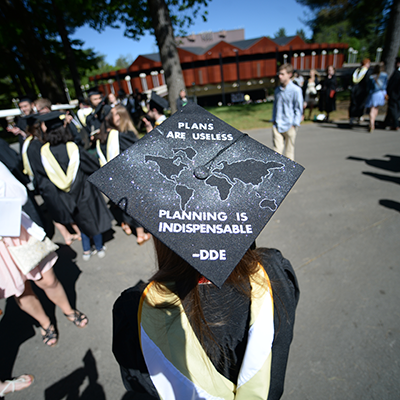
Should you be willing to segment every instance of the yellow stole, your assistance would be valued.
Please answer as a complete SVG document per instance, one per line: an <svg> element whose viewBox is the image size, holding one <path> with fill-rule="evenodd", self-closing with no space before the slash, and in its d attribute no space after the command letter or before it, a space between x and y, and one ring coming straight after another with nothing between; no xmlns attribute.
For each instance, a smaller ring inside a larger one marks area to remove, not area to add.
<svg viewBox="0 0 400 400"><path fill-rule="evenodd" d="M108 134L107 140L107 144L106 155L103 154L100 144L100 140L96 140L96 148L99 158L99 162L101 167L108 163L112 159L119 155L120 151L119 144L119 132L113 128Z"/></svg>
<svg viewBox="0 0 400 400"><path fill-rule="evenodd" d="M251 281L252 291L249 336L245 354L239 375L238 382L234 384L218 372L206 354L191 326L180 301L172 291L159 292L151 282L143 293L138 310L139 336L143 354L153 383L162 399L178 399L182 398L231 400L266 399L269 393L272 352L272 344L274 335L273 316L273 302L269 279L262 267ZM155 305L164 303L173 304L167 308L156 308Z"/></svg>
<svg viewBox="0 0 400 400"><path fill-rule="evenodd" d="M23 169L23 173L31 178L33 177L33 173L31 168L27 154L27 151L31 141L32 141L33 137L34 136L28 136L25 140L22 147L22 155Z"/></svg>
<svg viewBox="0 0 400 400"><path fill-rule="evenodd" d="M41 151L41 157L43 166L51 182L58 187L61 191L69 192L72 184L74 182L79 166L80 162L79 149L75 143L71 142L67 142L66 146L69 159L69 162L66 175L63 170L55 158L50 149L50 144L48 143L42 146Z"/></svg>

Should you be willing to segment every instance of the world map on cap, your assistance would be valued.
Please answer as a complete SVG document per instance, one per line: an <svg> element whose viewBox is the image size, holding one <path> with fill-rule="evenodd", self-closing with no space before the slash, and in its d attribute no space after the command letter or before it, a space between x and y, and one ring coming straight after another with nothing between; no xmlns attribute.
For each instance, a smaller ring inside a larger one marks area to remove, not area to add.
<svg viewBox="0 0 400 400"><path fill-rule="evenodd" d="M277 153L222 121L195 104L188 104L90 177L89 181L94 184L115 203L135 219L146 229L185 260L218 287L222 285L267 223L304 170L302 166Z"/></svg>

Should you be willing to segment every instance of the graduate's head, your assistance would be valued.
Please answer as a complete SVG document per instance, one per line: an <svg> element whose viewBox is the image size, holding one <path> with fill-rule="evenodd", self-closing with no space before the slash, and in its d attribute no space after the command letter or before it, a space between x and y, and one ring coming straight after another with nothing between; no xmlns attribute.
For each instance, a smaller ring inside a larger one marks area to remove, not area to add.
<svg viewBox="0 0 400 400"><path fill-rule="evenodd" d="M23 96L19 101L18 105L21 111L24 115L28 115L32 113L35 110L33 109L34 105L32 99L26 96Z"/></svg>
<svg viewBox="0 0 400 400"><path fill-rule="evenodd" d="M50 99L40 98L35 102L36 108L38 113L43 114L51 112L51 109L52 105Z"/></svg>
<svg viewBox="0 0 400 400"><path fill-rule="evenodd" d="M38 115L37 119L41 122L41 130L42 128L44 142L50 144L50 146L55 146L59 144L67 143L69 141L73 141L73 136L70 131L66 126L65 114L58 111L51 111L53 112Z"/></svg>

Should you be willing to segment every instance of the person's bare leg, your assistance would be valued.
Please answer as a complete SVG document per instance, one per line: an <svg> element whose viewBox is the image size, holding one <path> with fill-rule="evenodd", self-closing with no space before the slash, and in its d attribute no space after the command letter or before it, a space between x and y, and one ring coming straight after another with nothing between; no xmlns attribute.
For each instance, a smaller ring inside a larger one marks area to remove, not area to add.
<svg viewBox="0 0 400 400"><path fill-rule="evenodd" d="M31 316L36 319L41 327L46 329L50 326L51 322L49 318L45 312L39 300L36 295L33 291L31 285L29 281L25 281L25 289L21 296L17 297L15 295L15 299L19 307L25 312ZM55 344L57 341L57 339L51 339L47 344L50 346ZM43 334L45 333L43 329L41 329Z"/></svg>
<svg viewBox="0 0 400 400"><path fill-rule="evenodd" d="M72 241L71 235L67 228L62 224L54 221L54 224L61 234L66 244L69 245L73 242Z"/></svg>
<svg viewBox="0 0 400 400"><path fill-rule="evenodd" d="M73 234L72 236L73 240L81 240L81 233L79 227L74 223L70 224L75 232L74 236Z"/></svg>
<svg viewBox="0 0 400 400"><path fill-rule="evenodd" d="M372 131L375 129L375 124L376 118L378 114L378 107L371 107L370 112L370 125L369 130Z"/></svg>
<svg viewBox="0 0 400 400"><path fill-rule="evenodd" d="M42 275L42 279L35 282L37 286L41 288L45 293L50 300L61 309L64 314L71 320L70 315L74 315L74 310L71 306L67 297L64 289L54 272L52 268ZM81 322L80 327L84 327L87 323L87 319Z"/></svg>
<svg viewBox="0 0 400 400"><path fill-rule="evenodd" d="M64 314L70 314L74 311L71 306L67 297L65 291L63 287L55 275L53 269L50 269L42 275L42 279L35 281L36 285L44 291L49 299L56 305L60 307Z"/></svg>

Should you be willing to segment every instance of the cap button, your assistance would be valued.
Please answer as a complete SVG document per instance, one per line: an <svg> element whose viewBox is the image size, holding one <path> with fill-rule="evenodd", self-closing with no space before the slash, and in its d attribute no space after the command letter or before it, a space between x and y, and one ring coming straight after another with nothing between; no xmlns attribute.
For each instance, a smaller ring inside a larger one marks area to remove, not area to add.
<svg viewBox="0 0 400 400"><path fill-rule="evenodd" d="M194 172L194 176L198 179L202 180L206 179L209 175L209 171L207 167L203 166L200 166L200 167L195 168Z"/></svg>

